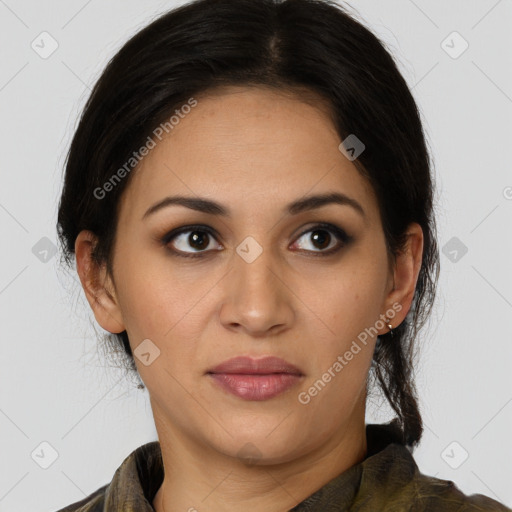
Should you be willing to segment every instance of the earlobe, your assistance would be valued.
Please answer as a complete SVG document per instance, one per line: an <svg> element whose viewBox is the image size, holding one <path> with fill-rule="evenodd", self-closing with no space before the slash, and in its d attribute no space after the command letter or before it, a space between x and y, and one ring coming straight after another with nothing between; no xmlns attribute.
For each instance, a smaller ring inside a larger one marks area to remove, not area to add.
<svg viewBox="0 0 512 512"><path fill-rule="evenodd" d="M412 303L422 262L423 250L423 232L420 225L416 223L411 223L406 230L407 240L404 249L396 254L395 259L393 278L394 278L394 286L387 296L386 302L389 308L393 308L393 305L400 304L401 307L394 317L391 323L395 329L401 323L409 311Z"/></svg>
<svg viewBox="0 0 512 512"><path fill-rule="evenodd" d="M99 265L92 255L93 250L97 241L97 237L90 231L84 230L80 232L75 241L75 251L77 271L87 299L92 309L97 322L104 329L112 333L119 333L125 330L120 308L117 300L114 287L110 277L107 272L106 265Z"/></svg>

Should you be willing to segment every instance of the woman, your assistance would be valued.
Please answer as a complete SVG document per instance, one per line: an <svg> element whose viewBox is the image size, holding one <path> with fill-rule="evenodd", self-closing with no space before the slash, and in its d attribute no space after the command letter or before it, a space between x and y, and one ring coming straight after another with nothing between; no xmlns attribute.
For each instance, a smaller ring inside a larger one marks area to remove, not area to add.
<svg viewBox="0 0 512 512"><path fill-rule="evenodd" d="M423 428L413 378L414 342L432 307L439 269L430 163L416 103L382 42L333 2L309 0L198 0L165 14L132 38L111 61L92 92L70 147L58 217L59 236L67 263L76 258L77 271L96 320L124 350L130 370L138 375L149 394L159 440L134 449L119 468L110 483L62 511L323 511L327 510L394 511L511 510L486 495L464 495L452 482L420 474L411 453L420 440ZM380 386L397 417L386 425L365 424L366 398L373 385Z"/></svg>

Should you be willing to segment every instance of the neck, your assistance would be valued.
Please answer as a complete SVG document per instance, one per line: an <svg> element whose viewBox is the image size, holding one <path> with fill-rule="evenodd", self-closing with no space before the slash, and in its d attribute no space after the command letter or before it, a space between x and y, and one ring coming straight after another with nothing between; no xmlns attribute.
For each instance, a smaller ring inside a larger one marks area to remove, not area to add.
<svg viewBox="0 0 512 512"><path fill-rule="evenodd" d="M261 459L252 465L217 451L210 447L198 444L196 439L191 439L186 433L169 428L168 422L163 429L162 417L154 411L157 430L166 436L159 436L165 472L164 480L153 501L156 512L172 512L179 510L194 512L206 509L210 512L249 510L256 512L281 512L291 509L337 476L365 458L367 450L363 407L362 414L350 418L346 425L321 445L313 447L294 459L276 464L266 463Z"/></svg>

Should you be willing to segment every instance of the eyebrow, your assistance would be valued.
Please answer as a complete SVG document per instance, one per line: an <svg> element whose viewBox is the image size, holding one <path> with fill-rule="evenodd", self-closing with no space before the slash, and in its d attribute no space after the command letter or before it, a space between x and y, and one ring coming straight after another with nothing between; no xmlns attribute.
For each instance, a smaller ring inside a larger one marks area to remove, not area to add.
<svg viewBox="0 0 512 512"><path fill-rule="evenodd" d="M323 194L307 196L297 200L289 204L284 208L283 212L293 216L303 212L317 209L330 204L335 204L352 207L356 211L364 218L366 218L365 211L359 202L352 198L342 193L329 193ZM217 202L205 198L182 196L168 196L151 206L143 215L142 220L167 207L176 205L181 206L197 211L208 214L226 217L231 217L231 211L226 207Z"/></svg>

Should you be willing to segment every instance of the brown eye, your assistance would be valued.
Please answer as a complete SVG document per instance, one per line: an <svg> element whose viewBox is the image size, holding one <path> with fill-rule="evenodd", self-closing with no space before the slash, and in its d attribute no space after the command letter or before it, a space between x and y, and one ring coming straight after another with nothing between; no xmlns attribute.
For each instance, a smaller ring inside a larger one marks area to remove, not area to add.
<svg viewBox="0 0 512 512"><path fill-rule="evenodd" d="M186 243L190 244L194 249L203 250L207 248L209 244L209 239L210 235L204 232L198 231L192 231L186 238ZM177 237L178 240L181 237Z"/></svg>
<svg viewBox="0 0 512 512"><path fill-rule="evenodd" d="M161 240L162 245L166 247L175 255L183 257L204 257L215 250L215 245L216 237L211 229L205 226L187 226L172 231L164 236ZM303 232L294 244L300 251L312 254L316 256L329 255L336 253L351 242L353 238L345 233L343 230L331 224L323 223ZM217 242L217 250L222 250L222 245Z"/></svg>
<svg viewBox="0 0 512 512"><path fill-rule="evenodd" d="M339 250L353 239L349 236L341 229L329 224L323 224L315 226L302 234L297 240L294 245L298 244L299 249L315 253L324 254L331 254Z"/></svg>
<svg viewBox="0 0 512 512"><path fill-rule="evenodd" d="M181 256L190 257L200 256L202 253L207 252L215 247L215 244L212 245L212 238L214 241L215 238L212 232L208 228L189 226L188 228L184 228L167 234L162 240L162 244L166 246L173 245L172 251Z"/></svg>

